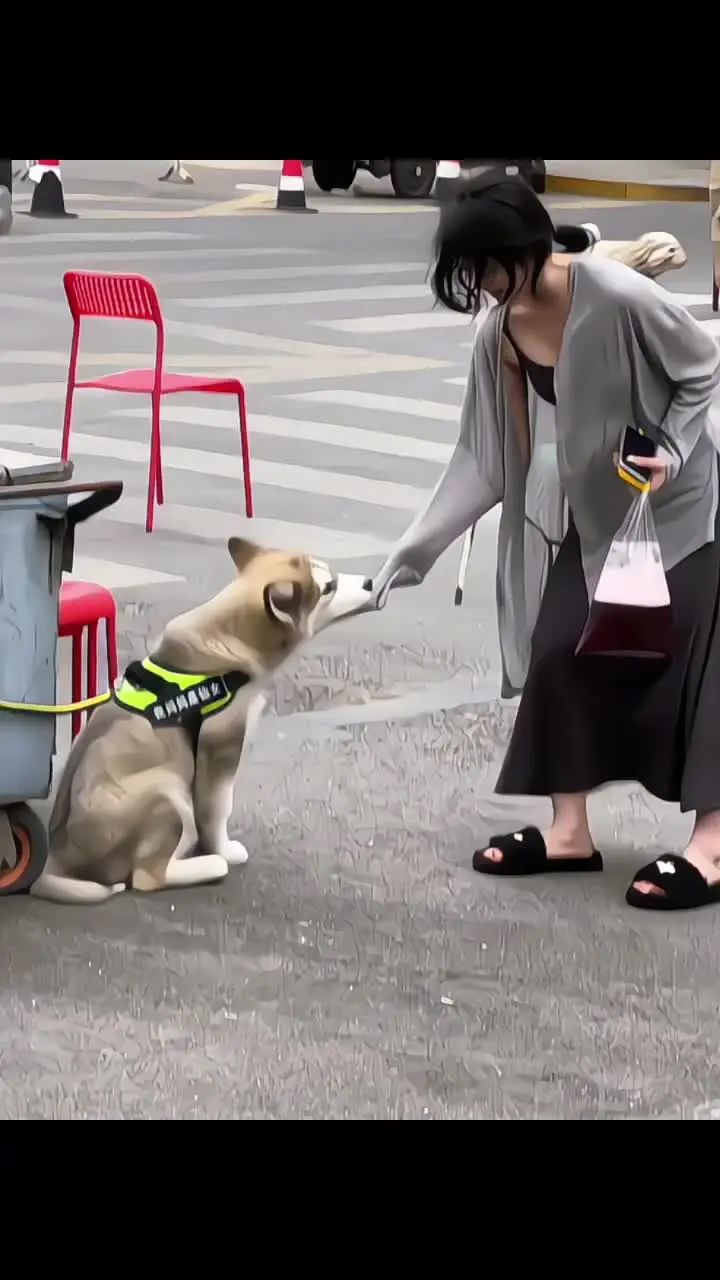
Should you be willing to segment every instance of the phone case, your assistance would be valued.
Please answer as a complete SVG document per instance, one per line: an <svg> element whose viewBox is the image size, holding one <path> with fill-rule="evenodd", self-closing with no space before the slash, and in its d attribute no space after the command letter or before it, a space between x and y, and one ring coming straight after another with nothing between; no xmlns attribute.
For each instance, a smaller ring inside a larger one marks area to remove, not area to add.
<svg viewBox="0 0 720 1280"><path fill-rule="evenodd" d="M625 432L623 432L623 436L620 443L620 454L617 468L618 474L621 479L640 492L649 492L651 485L651 481L648 477L643 475L630 464L623 459L625 440ZM643 435L646 433L640 432L639 434Z"/></svg>

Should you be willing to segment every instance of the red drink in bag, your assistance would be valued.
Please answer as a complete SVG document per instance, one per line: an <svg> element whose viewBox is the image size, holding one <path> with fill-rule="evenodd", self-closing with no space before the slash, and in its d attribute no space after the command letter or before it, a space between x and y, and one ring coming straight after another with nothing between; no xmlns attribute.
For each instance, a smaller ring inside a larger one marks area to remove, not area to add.
<svg viewBox="0 0 720 1280"><path fill-rule="evenodd" d="M577 654L667 661L672 655L674 635L672 607L648 495L644 493L637 499L612 543L591 604L588 621L577 649Z"/></svg>

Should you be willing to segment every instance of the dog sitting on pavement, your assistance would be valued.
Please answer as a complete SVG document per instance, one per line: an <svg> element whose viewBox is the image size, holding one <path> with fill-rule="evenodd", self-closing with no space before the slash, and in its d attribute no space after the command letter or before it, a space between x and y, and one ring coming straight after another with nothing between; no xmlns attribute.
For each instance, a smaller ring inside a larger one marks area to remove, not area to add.
<svg viewBox="0 0 720 1280"><path fill-rule="evenodd" d="M223 881L230 867L247 862L247 850L228 836L235 781L244 747L266 704L268 681L304 640L361 609L372 593L372 584L354 575L333 576L325 564L300 555L263 549L236 537L228 544L238 577L216 597L170 622L150 658L130 664L111 701L97 710L73 746L58 788L49 824L50 854L47 866L30 891L34 896L62 903L101 904L128 887L143 893Z"/></svg>

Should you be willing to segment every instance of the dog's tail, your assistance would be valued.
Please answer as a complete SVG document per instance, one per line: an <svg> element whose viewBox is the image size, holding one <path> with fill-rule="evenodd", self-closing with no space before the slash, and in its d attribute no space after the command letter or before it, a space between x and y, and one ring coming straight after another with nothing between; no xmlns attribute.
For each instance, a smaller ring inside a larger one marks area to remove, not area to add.
<svg viewBox="0 0 720 1280"><path fill-rule="evenodd" d="M32 886L30 892L32 896L57 903L72 905L100 905L126 890L126 886L122 884L107 886L96 882L69 878L45 872Z"/></svg>

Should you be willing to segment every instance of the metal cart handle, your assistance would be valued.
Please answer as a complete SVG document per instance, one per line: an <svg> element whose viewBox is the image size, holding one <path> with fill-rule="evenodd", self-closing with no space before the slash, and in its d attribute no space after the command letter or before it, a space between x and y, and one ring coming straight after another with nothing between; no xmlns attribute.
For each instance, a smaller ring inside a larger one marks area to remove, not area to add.
<svg viewBox="0 0 720 1280"><path fill-rule="evenodd" d="M123 492L123 483L118 481L88 483L61 481L28 485L16 484L6 478L5 483L0 483L0 502L24 499L35 500L56 497L70 497L76 494L86 494L83 500L69 505L58 519L39 514L38 519L46 527L51 538L53 547L59 550L62 572L72 572L74 556L75 530L79 524L117 503ZM55 571L51 560L50 576L53 581Z"/></svg>
<svg viewBox="0 0 720 1280"><path fill-rule="evenodd" d="M74 482L61 482L26 485L13 483L11 479L0 485L0 501L11 501L25 498L34 499L82 494L90 495L83 500L68 507L67 518L69 525L73 527L116 503L123 493L123 483L118 481L88 483Z"/></svg>

